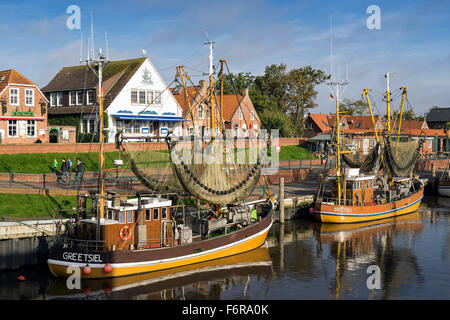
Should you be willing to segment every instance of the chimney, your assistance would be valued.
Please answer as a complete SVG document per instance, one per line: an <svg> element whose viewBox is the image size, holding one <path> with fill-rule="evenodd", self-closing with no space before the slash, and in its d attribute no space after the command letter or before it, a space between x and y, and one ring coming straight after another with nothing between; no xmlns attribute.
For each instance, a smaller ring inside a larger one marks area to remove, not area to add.
<svg viewBox="0 0 450 320"><path fill-rule="evenodd" d="M243 95L246 96L250 95L249 94L249 89L247 88L246 87L243 91Z"/></svg>
<svg viewBox="0 0 450 320"><path fill-rule="evenodd" d="M206 87L206 81L204 80L200 80L199 83L199 85L201 88Z"/></svg>

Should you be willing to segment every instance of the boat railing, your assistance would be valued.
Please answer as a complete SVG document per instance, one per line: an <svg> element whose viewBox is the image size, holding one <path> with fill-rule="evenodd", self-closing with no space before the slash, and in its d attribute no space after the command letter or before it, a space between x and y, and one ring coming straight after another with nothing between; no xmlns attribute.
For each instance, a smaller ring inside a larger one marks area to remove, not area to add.
<svg viewBox="0 0 450 320"><path fill-rule="evenodd" d="M72 249L76 249L76 250L89 252L90 251L105 251L106 249L106 243L105 241L95 240L83 240L64 237L61 237L56 240L56 245L62 248Z"/></svg>
<svg viewBox="0 0 450 320"><path fill-rule="evenodd" d="M339 202L339 199L335 198L322 198L321 201L322 204L331 204L335 205L352 206L369 206L381 204L376 202L377 201L362 201L356 202L358 201L353 201L353 199L341 199ZM386 201L382 204L388 203L392 203L392 202L401 200L410 196L418 192L420 190L416 190L416 191L404 196L399 195L390 199L390 201Z"/></svg>

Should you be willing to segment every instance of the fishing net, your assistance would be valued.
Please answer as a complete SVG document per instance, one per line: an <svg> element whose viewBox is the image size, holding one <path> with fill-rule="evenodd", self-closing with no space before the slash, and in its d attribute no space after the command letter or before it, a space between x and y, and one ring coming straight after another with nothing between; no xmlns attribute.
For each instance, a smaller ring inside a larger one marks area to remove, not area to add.
<svg viewBox="0 0 450 320"><path fill-rule="evenodd" d="M266 152L267 145L258 139L232 139L223 140L219 138L208 142L192 140L181 140L174 144L171 149L173 169L180 183L186 191L195 196L211 203L224 205L243 200L251 194L259 180L261 173L261 165Z"/></svg>
<svg viewBox="0 0 450 320"><path fill-rule="evenodd" d="M385 143L385 151L386 161L392 174L397 177L408 176L412 173L416 162L420 154L420 149L423 143L423 139L419 140L401 141L392 141L388 138Z"/></svg>

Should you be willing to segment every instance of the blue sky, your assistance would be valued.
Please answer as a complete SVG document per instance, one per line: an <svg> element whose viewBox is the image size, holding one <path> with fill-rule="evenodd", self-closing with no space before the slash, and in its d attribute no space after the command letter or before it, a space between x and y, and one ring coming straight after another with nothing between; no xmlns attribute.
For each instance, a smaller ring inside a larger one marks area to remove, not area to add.
<svg viewBox="0 0 450 320"><path fill-rule="evenodd" d="M345 78L347 66L349 73L349 83L342 98L360 98L363 87L373 88L373 97L379 110L385 110L380 98L385 88L384 73L391 72L391 88L394 93L402 86L408 86L408 97L415 113L421 115L434 105L449 106L450 46L450 1L358 1L354 0L340 1L266 1L262 0L196 1L163 0L97 1L15 1L1 0L0 5L0 33L2 41L0 48L0 70L14 68L41 86L45 86L61 67L78 64L80 52L80 31L83 33L85 57L87 37L90 31L90 15L92 10L94 18L95 48L105 48L105 31L107 30L110 56L114 60L140 57L144 48L168 85L174 79L176 65L188 66L194 83L201 79L200 72L208 72L208 48L204 44L207 31L211 40L216 42L214 52L216 64L222 58L227 59L232 72L250 72L255 75L263 74L267 65L285 63L290 69L309 65L330 72L330 19L333 25L333 50L335 74ZM66 8L71 5L78 5L81 10L81 30L69 30L66 26ZM318 106L313 112L332 113L335 107L329 100L329 89L324 85L319 85ZM369 30L365 24L370 15L365 10L371 5L379 5L381 12L381 29ZM398 108L400 99L393 101L394 108Z"/></svg>

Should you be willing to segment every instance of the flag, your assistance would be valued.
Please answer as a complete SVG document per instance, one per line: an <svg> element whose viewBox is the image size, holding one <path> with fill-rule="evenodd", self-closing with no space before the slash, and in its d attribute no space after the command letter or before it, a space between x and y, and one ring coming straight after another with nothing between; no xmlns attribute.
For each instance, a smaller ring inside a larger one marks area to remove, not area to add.
<svg viewBox="0 0 450 320"><path fill-rule="evenodd" d="M333 95L331 93L329 99L330 97L330 101L333 100Z"/></svg>

